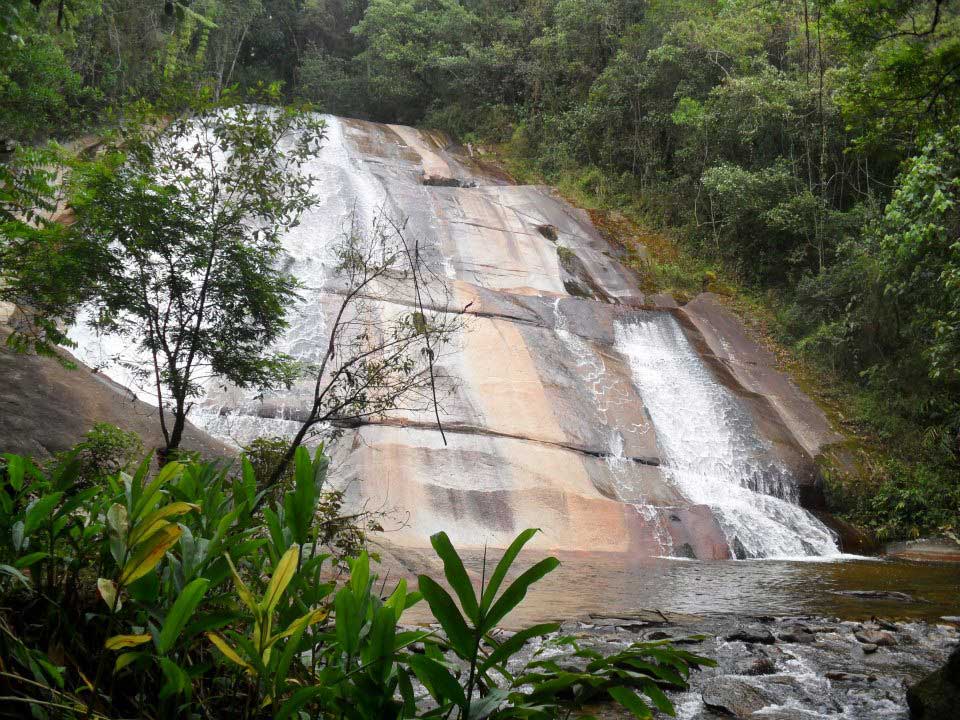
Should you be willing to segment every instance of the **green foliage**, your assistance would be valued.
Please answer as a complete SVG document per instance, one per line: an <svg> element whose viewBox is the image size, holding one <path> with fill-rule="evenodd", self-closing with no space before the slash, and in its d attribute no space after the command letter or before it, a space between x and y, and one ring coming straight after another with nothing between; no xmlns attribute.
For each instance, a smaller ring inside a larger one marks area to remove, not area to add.
<svg viewBox="0 0 960 720"><path fill-rule="evenodd" d="M432 717L555 718L588 702L613 698L639 717L647 717L647 704L673 712L663 690L684 688L689 669L712 662L664 643L638 643L608 658L579 646L571 638L553 637L557 624L536 625L506 638L492 631L523 599L530 587L559 564L555 558L543 559L506 583L519 554L536 531L526 531L510 546L478 593L447 536L441 533L431 539L463 612L446 589L426 575L419 578L420 592L410 592L402 579L385 595L365 550L349 561L349 578L337 583L317 540L329 534L321 508L327 460L298 448L291 486L260 513L254 510L264 497L252 464L243 457L237 472L207 464L170 462L153 475L149 456L130 474L120 470L87 488L78 485L81 449L44 469L22 456L4 455L0 467L0 645L3 654L6 699L41 717L318 717L327 718ZM403 628L402 614L425 597L445 634ZM540 644L526 663L518 656L532 640Z"/></svg>
<svg viewBox="0 0 960 720"><path fill-rule="evenodd" d="M322 120L295 108L276 110L264 105L237 105L230 99L215 102L198 95L194 101L198 116L177 118L166 124L152 113L130 127L119 145L95 160L74 162L70 177L76 224L54 235L32 232L5 249L6 296L38 309L46 348L66 340L57 320L75 321L81 303L94 308L89 323L94 329L126 337L151 363L138 378L161 406L161 424L168 452L176 451L181 439L190 398L200 392L200 375L211 374L243 387L267 387L290 383L300 368L288 358L265 350L284 331L286 310L296 297L296 281L279 267L280 237L298 223L301 213L314 201L311 178L300 170L318 149L324 133ZM63 263L78 265L74 273L63 274ZM276 90L267 90L265 99L277 100ZM136 359L129 355L119 360L136 366Z"/></svg>
<svg viewBox="0 0 960 720"><path fill-rule="evenodd" d="M49 128L56 128L60 133L78 130L96 96L95 90L84 88L81 76L73 71L63 49L51 35L30 33L21 44L6 45L0 43L0 138L18 138L33 139Z"/></svg>
<svg viewBox="0 0 960 720"><path fill-rule="evenodd" d="M140 438L135 432L126 432L115 426L105 423L97 423L85 435L85 439L69 452L60 456L63 462L79 462L78 484L89 485L130 469L136 460L142 457L144 448Z"/></svg>

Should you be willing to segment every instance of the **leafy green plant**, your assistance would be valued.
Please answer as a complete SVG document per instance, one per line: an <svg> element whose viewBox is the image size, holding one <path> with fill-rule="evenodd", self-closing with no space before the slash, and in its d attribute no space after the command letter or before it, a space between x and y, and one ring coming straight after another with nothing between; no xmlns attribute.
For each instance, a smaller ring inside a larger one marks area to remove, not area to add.
<svg viewBox="0 0 960 720"><path fill-rule="evenodd" d="M537 531L523 531L476 590L457 552L444 532L431 537L450 590L423 574L414 593L402 578L385 594L365 549L346 561L346 578L322 547L331 530L323 507L328 460L298 447L291 479L281 496L259 484L254 466L243 456L235 469L197 462L170 462L154 473L149 455L131 474L121 471L86 486L78 485L80 463L72 452L42 468L23 456L5 455L0 469L0 608L0 631L7 696L39 717L149 717L337 718L555 718L588 702L618 701L640 718L649 704L667 712L673 709L662 690L683 687L690 669L710 661L663 643L638 644L608 657L558 636L556 623L535 625L505 639L493 631L525 597L530 587L559 564L555 558L541 559L509 581L520 552ZM403 613L424 598L444 632L402 626ZM526 663L525 646L539 644Z"/></svg>

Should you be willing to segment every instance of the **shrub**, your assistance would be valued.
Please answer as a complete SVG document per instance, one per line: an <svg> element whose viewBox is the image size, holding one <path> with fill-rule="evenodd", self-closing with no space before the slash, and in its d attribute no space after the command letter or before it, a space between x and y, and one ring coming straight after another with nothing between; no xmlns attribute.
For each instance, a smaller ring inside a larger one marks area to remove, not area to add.
<svg viewBox="0 0 960 720"><path fill-rule="evenodd" d="M638 643L609 658L579 647L572 639L551 637L557 624L536 625L502 641L490 633L523 598L530 586L558 565L556 558L543 559L506 584L512 564L536 530L521 533L477 592L445 533L431 539L462 612L447 589L426 575L419 576L419 591L411 592L402 578L385 594L365 550L349 561L349 579L339 583L320 544L328 531L321 508L327 468L326 457L298 448L291 479L282 496L263 504L253 463L243 456L236 471L213 464L170 462L154 475L148 455L131 474L122 470L87 488L77 485L81 464L76 451L44 471L22 456L4 455L0 467L0 608L0 635L5 703L39 717L387 718L439 717L553 718L589 701L615 698L639 717L648 716L647 701L663 711L673 711L663 689L684 687L689 669L712 661L662 643ZM402 627L402 614L424 598L444 633ZM547 637L527 664L515 659L527 641Z"/></svg>

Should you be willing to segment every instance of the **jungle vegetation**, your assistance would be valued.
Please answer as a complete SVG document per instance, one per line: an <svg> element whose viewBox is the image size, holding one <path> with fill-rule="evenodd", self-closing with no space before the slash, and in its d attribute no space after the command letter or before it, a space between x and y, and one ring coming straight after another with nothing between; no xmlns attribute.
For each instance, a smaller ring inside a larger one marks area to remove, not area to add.
<svg viewBox="0 0 960 720"><path fill-rule="evenodd" d="M518 177L552 182L580 203L626 217L627 237L642 231L655 238L651 260L637 263L652 287L688 296L706 287L734 297L733 304L763 317L773 339L804 367L851 438L856 481L844 479L844 466L828 466L834 507L891 538L957 528L960 503L960 159L960 13L954 0L242 0L13 0L0 13L0 137L27 148L48 137L68 138L120 122L137 102L186 107L201 87L212 98L274 84L289 103L310 102L331 113L441 128L502 160ZM30 194L31 174L5 181L0 212Z"/></svg>
<svg viewBox="0 0 960 720"><path fill-rule="evenodd" d="M495 629L536 583L560 564L554 557L543 558L519 573L511 569L536 530L522 531L477 586L444 532L430 538L451 592L427 575L418 576L416 592L403 579L378 578L375 553L367 550L363 529L342 516L342 495L326 485L327 457L300 447L280 486L269 484L270 448L261 444L232 467L191 460L168 462L156 473L151 456L141 457L138 437L101 424L77 447L42 465L20 455L0 455L0 718L274 718L360 720L395 718L557 718L589 703L617 701L636 717L650 717L652 707L674 714L665 690L684 688L691 669L714 662L664 641L637 643L605 656L559 633L559 623L538 624L509 635ZM424 601L439 629L402 623L404 612Z"/></svg>

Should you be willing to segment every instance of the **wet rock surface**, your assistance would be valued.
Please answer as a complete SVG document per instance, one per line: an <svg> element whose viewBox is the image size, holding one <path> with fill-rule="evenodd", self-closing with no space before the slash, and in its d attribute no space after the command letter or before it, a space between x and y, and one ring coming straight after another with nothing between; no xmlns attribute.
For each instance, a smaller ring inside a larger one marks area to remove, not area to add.
<svg viewBox="0 0 960 720"><path fill-rule="evenodd" d="M955 648L944 665L908 689L907 700L912 720L948 720L956 717L960 710L960 648Z"/></svg>
<svg viewBox="0 0 960 720"><path fill-rule="evenodd" d="M5 345L10 330L0 325L0 451L28 455L44 460L75 445L98 422L107 422L138 433L142 438L145 448L152 449L162 445L163 441L155 408L137 399L132 393L109 378L78 363L77 369L69 369L53 358L17 353ZM211 459L233 457L234 450L188 423L184 433L184 444ZM75 363L75 358L65 350L60 353L65 360Z"/></svg>
<svg viewBox="0 0 960 720"><path fill-rule="evenodd" d="M826 618L764 618L754 622L750 618L677 616L671 623L653 613L637 615L644 619L631 625L599 617L567 623L562 630L579 636L581 642L607 652L649 637L656 631L673 636L704 634L708 639L684 648L717 660L719 666L692 672L689 691L670 694L680 720L719 720L732 718L756 720L811 720L816 717L843 720L905 720L910 718L956 718L960 689L960 634L952 625L921 622L897 622L895 631L884 630L874 621L857 622ZM776 638L794 633L799 625L814 637L811 642L792 643L777 639L771 644L726 639L740 634L767 638L762 629ZM885 631L895 637L895 645L878 647L874 654L864 653L856 634ZM952 697L949 714L909 715L907 691L910 687L911 706L939 708L936 698ZM628 717L608 707L600 715L607 718ZM940 670L950 656L952 664Z"/></svg>

